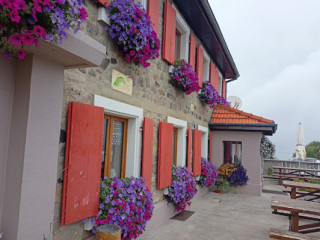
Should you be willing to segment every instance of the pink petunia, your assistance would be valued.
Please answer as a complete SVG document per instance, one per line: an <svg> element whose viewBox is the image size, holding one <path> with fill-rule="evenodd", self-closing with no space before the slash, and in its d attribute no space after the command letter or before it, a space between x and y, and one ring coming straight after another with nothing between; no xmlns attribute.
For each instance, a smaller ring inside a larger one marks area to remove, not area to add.
<svg viewBox="0 0 320 240"><path fill-rule="evenodd" d="M32 35L30 31L25 32L22 36L22 40L23 44L30 46L31 45L35 42L35 39Z"/></svg>
<svg viewBox="0 0 320 240"><path fill-rule="evenodd" d="M44 37L46 36L46 32L44 28L38 25L36 25L33 30L33 33L36 35L40 35L38 36Z"/></svg>
<svg viewBox="0 0 320 240"><path fill-rule="evenodd" d="M17 55L19 60L23 60L24 59L26 54L23 48L21 48L17 53Z"/></svg>
<svg viewBox="0 0 320 240"><path fill-rule="evenodd" d="M12 9L10 12L11 21L14 22L15 22L19 23L21 18L19 15L18 11L16 9Z"/></svg>
<svg viewBox="0 0 320 240"><path fill-rule="evenodd" d="M84 9L83 7L79 9L80 15L81 20L85 21L87 17L87 10L86 12L85 7Z"/></svg>
<svg viewBox="0 0 320 240"><path fill-rule="evenodd" d="M10 42L11 44L21 46L22 40L21 35L18 33L14 33L10 38Z"/></svg>
<svg viewBox="0 0 320 240"><path fill-rule="evenodd" d="M0 29L6 28L6 26L5 25L0 23Z"/></svg>
<svg viewBox="0 0 320 240"><path fill-rule="evenodd" d="M24 0L15 0L13 3L13 7L17 10L23 10L23 12L26 8L26 4Z"/></svg>
<svg viewBox="0 0 320 240"><path fill-rule="evenodd" d="M4 8L11 9L13 8L12 2L9 0L0 0L0 5L4 7Z"/></svg>

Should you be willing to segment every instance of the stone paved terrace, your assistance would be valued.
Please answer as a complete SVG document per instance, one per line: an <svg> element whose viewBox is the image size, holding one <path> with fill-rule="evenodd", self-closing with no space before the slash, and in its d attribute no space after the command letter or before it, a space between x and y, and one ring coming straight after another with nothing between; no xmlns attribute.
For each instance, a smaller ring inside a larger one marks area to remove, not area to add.
<svg viewBox="0 0 320 240"><path fill-rule="evenodd" d="M270 206L272 196L281 196L281 186L277 186L271 181L264 181L264 188L269 193L263 192L261 197L252 196L228 193L229 194L219 194L210 192L202 198L194 201L187 210L196 212L184 222L175 220L170 220L156 229L145 232L138 240L173 240L182 239L187 240L191 239L204 240L210 239L219 240L248 240L269 239L269 228L277 228L287 230L289 226L289 221L287 217L278 215L273 215ZM312 234L320 237L320 232Z"/></svg>

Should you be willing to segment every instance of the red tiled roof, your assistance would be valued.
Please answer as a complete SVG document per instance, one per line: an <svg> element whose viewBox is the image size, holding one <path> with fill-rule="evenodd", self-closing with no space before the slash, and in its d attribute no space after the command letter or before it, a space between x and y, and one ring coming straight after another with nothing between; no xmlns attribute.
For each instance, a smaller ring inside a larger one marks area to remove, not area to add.
<svg viewBox="0 0 320 240"><path fill-rule="evenodd" d="M235 124L274 124L273 120L266 119L246 112L222 105L217 105L213 111L212 117L211 118L210 123L216 123Z"/></svg>

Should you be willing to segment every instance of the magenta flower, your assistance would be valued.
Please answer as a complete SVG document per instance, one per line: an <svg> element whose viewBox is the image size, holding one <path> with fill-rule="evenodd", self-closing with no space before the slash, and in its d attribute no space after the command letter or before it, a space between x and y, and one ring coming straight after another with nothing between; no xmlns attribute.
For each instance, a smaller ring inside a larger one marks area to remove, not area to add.
<svg viewBox="0 0 320 240"><path fill-rule="evenodd" d="M23 10L23 12L26 8L26 4L24 0L15 0L13 3L13 7L17 10Z"/></svg>
<svg viewBox="0 0 320 240"><path fill-rule="evenodd" d="M10 12L11 21L14 22L15 22L19 23L21 18L19 15L18 11L16 9L12 9Z"/></svg>
<svg viewBox="0 0 320 240"><path fill-rule="evenodd" d="M18 33L14 33L10 38L10 42L11 44L21 46L22 39L20 34Z"/></svg>
<svg viewBox="0 0 320 240"><path fill-rule="evenodd" d="M12 6L12 1L8 0L0 0L0 6L1 4L4 8L11 9L12 9L13 5Z"/></svg>
<svg viewBox="0 0 320 240"><path fill-rule="evenodd" d="M35 40L35 39L32 35L30 31L25 32L22 36L22 40L23 44L29 46L33 44Z"/></svg>
<svg viewBox="0 0 320 240"><path fill-rule="evenodd" d="M33 33L40 36L44 38L46 36L46 32L44 28L38 25L36 25L33 30Z"/></svg>
<svg viewBox="0 0 320 240"><path fill-rule="evenodd" d="M23 60L24 59L26 54L23 48L22 48L18 51L17 56L19 60Z"/></svg>
<svg viewBox="0 0 320 240"><path fill-rule="evenodd" d="M87 16L87 10L86 12L85 8L80 8L79 10L80 14L80 18L84 21L86 20Z"/></svg>
<svg viewBox="0 0 320 240"><path fill-rule="evenodd" d="M202 158L201 161L201 173L200 178L198 182L198 184L202 187L204 186L208 188L209 187L217 181L218 175L217 169L214 165L214 164L208 161L204 158Z"/></svg>

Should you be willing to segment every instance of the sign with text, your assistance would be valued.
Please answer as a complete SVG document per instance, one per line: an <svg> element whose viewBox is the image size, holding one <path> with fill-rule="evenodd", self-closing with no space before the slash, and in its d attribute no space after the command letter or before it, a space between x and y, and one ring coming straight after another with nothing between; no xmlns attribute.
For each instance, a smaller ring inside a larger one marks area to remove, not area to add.
<svg viewBox="0 0 320 240"><path fill-rule="evenodd" d="M123 74L120 72L116 70L112 70L112 80L111 85L113 90L114 89L121 92L131 96L132 94L132 87L133 83L132 82L132 78L128 76Z"/></svg>

